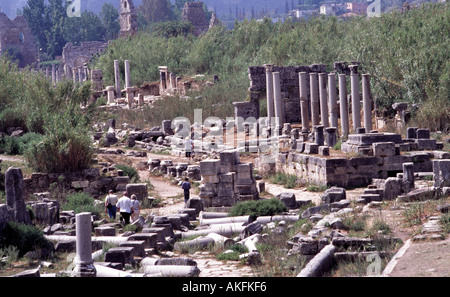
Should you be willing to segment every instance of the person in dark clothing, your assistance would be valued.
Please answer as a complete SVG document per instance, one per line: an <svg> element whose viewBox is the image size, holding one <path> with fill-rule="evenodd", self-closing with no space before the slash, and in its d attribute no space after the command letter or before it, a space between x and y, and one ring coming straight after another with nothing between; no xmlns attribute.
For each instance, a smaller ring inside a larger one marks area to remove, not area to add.
<svg viewBox="0 0 450 297"><path fill-rule="evenodd" d="M188 178L185 178L185 180L181 185L181 187L184 191L184 196L185 202L186 204L189 199L191 186L191 185L188 180Z"/></svg>

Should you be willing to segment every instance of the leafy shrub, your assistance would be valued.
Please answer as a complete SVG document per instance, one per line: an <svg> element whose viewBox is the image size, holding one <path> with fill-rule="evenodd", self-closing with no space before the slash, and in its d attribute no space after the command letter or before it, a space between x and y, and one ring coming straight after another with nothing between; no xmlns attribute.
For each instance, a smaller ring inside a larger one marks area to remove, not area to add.
<svg viewBox="0 0 450 297"><path fill-rule="evenodd" d="M62 207L63 210L73 210L75 213L90 212L94 215L99 216L103 211L103 204L95 205L95 199L87 193L82 192L76 193L67 196L67 201Z"/></svg>
<svg viewBox="0 0 450 297"><path fill-rule="evenodd" d="M92 160L92 145L87 126L86 120L73 109L69 109L63 114L56 114L51 116L48 123L45 127L45 134L42 138L42 141L28 149L25 153L26 159L30 167L39 172L55 173L74 172L81 171L90 167Z"/></svg>
<svg viewBox="0 0 450 297"><path fill-rule="evenodd" d="M443 232L446 233L450 233L450 214L443 214L440 219L440 222L443 227Z"/></svg>
<svg viewBox="0 0 450 297"><path fill-rule="evenodd" d="M231 216L239 216L248 215L256 217L261 216L271 216L282 213L287 211L287 208L282 202L275 198L270 199L266 199L238 202L231 210L229 214Z"/></svg>
<svg viewBox="0 0 450 297"><path fill-rule="evenodd" d="M15 246L19 251L19 257L21 257L30 251L38 250L38 249L42 250L46 249L48 251L52 251L52 243L45 238L43 232L36 227L32 225L23 224L17 222L11 221L8 222L0 240L0 247L5 248L11 246Z"/></svg>
<svg viewBox="0 0 450 297"><path fill-rule="evenodd" d="M269 179L271 182L277 184L282 185L289 189L289 188L293 188L296 186L297 176L295 175L290 174L286 174L278 172L270 176Z"/></svg>
<svg viewBox="0 0 450 297"><path fill-rule="evenodd" d="M9 155L23 155L25 151L34 145L38 143L42 139L42 135L32 132L27 133L20 137L13 137L7 136L0 138L0 150Z"/></svg>
<svg viewBox="0 0 450 297"><path fill-rule="evenodd" d="M140 181L139 180L139 175L138 171L134 168L130 166L123 164L118 164L114 166L119 170L122 170L125 176L127 176L130 178L130 182L132 183Z"/></svg>

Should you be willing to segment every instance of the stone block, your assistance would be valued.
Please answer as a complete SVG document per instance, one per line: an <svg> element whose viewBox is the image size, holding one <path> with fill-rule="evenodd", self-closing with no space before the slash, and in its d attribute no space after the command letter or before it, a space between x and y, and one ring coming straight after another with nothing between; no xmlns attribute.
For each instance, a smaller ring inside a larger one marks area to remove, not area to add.
<svg viewBox="0 0 450 297"><path fill-rule="evenodd" d="M416 130L416 138L419 139L429 139L430 137L430 130L428 129L420 128Z"/></svg>
<svg viewBox="0 0 450 297"><path fill-rule="evenodd" d="M320 146L319 149L318 153L320 154L318 155L325 156L329 156L330 154L329 147L327 146Z"/></svg>
<svg viewBox="0 0 450 297"><path fill-rule="evenodd" d="M196 220L197 213L195 208L184 208L179 210L178 209L178 213L183 214L187 214L189 216L189 220L193 221Z"/></svg>
<svg viewBox="0 0 450 297"><path fill-rule="evenodd" d="M222 183L233 183L236 177L236 173L232 172L234 173L230 173L220 174L219 177L219 182Z"/></svg>
<svg viewBox="0 0 450 297"><path fill-rule="evenodd" d="M381 200L385 199L384 198L384 190L379 188L375 188L373 189L366 189L364 190L364 194L376 194L380 196Z"/></svg>
<svg viewBox="0 0 450 297"><path fill-rule="evenodd" d="M240 163L240 156L238 151L224 151L220 153L220 163L221 167L225 169L230 169L225 172L230 172L235 170L231 170L237 167L233 166L234 165L236 165Z"/></svg>
<svg viewBox="0 0 450 297"><path fill-rule="evenodd" d="M341 200L345 200L346 198L346 191L344 188L336 187L332 187L328 189L327 189L322 197L322 202L325 203L330 203L337 202Z"/></svg>
<svg viewBox="0 0 450 297"><path fill-rule="evenodd" d="M231 196L216 196L211 199L211 206L213 207L228 206L232 206L234 205L236 201L234 196L230 197Z"/></svg>
<svg viewBox="0 0 450 297"><path fill-rule="evenodd" d="M390 177L385 180L384 186L383 191L384 189L384 199L387 200L392 200L399 196L402 192L402 180L403 179Z"/></svg>
<svg viewBox="0 0 450 297"><path fill-rule="evenodd" d="M318 145L314 143L307 143L306 141L304 151L305 154L318 154L319 152L319 145Z"/></svg>
<svg viewBox="0 0 450 297"><path fill-rule="evenodd" d="M148 197L148 185L145 183L141 183L137 184L129 184L126 186L126 190L127 192L130 196L129 197L134 194L140 202L141 201L145 201Z"/></svg>
<svg viewBox="0 0 450 297"><path fill-rule="evenodd" d="M419 150L435 150L437 146L437 144L436 139L426 139L420 138L422 139L416 139L415 143L417 143L418 149Z"/></svg>
<svg viewBox="0 0 450 297"><path fill-rule="evenodd" d="M236 185L236 187L240 195L251 195L257 193L257 191L256 184L254 183L251 185ZM219 195L220 197L220 194Z"/></svg>
<svg viewBox="0 0 450 297"><path fill-rule="evenodd" d="M360 201L365 204L367 204L373 201L381 201L382 199L379 194L361 194L363 195L359 195L359 201Z"/></svg>
<svg viewBox="0 0 450 297"><path fill-rule="evenodd" d="M116 236L116 229L113 227L105 226L101 226L94 229L95 232L95 236Z"/></svg>
<svg viewBox="0 0 450 297"><path fill-rule="evenodd" d="M202 175L201 178L201 182L205 184L218 184L220 182L219 177L218 175Z"/></svg>
<svg viewBox="0 0 450 297"><path fill-rule="evenodd" d="M450 159L445 159L441 160L432 160L434 179L434 186L437 187L450 187Z"/></svg>
<svg viewBox="0 0 450 297"><path fill-rule="evenodd" d="M125 241L127 242L120 243L119 247L130 247L134 248L134 255L139 257L143 257L146 255L144 245L145 247L145 241Z"/></svg>
<svg viewBox="0 0 450 297"><path fill-rule="evenodd" d="M209 175L213 176L215 175L217 176L220 172L220 160L205 160L200 162L200 171L202 176L205 175Z"/></svg>
<svg viewBox="0 0 450 297"><path fill-rule="evenodd" d="M265 182L263 181L258 181L257 184L257 188L259 193L265 192Z"/></svg>
<svg viewBox="0 0 450 297"><path fill-rule="evenodd" d="M253 164L251 163L246 163L242 164L238 164L237 167L237 179L251 179L253 174Z"/></svg>
<svg viewBox="0 0 450 297"><path fill-rule="evenodd" d="M373 148L373 152L375 157L381 157L394 156L396 152L395 145L395 143L393 142L381 142L377 143L374 143L372 144Z"/></svg>
<svg viewBox="0 0 450 297"><path fill-rule="evenodd" d="M116 247L108 250L108 251L105 255L105 262L109 262L127 264L134 264L134 247Z"/></svg>
<svg viewBox="0 0 450 297"><path fill-rule="evenodd" d="M297 206L296 197L294 193L286 192L282 192L279 197L280 201L284 203L286 207L290 209L294 209L298 207Z"/></svg>
<svg viewBox="0 0 450 297"><path fill-rule="evenodd" d="M418 128L416 127L408 127L406 133L406 138L411 139L415 139L417 135L416 132Z"/></svg>
<svg viewBox="0 0 450 297"><path fill-rule="evenodd" d="M141 233L152 233L157 234L156 238L157 242L164 242L166 241L166 237L169 237L174 235L173 230L171 226L165 226L163 227L151 227L143 228Z"/></svg>
<svg viewBox="0 0 450 297"><path fill-rule="evenodd" d="M143 241L145 242L144 247L147 248L155 248L157 243L157 238L159 236L155 233L135 233L128 237L128 241Z"/></svg>
<svg viewBox="0 0 450 297"><path fill-rule="evenodd" d="M314 255L318 253L318 241L312 238L308 237L304 238L299 239L299 241L297 245L297 249L300 254L305 255Z"/></svg>
<svg viewBox="0 0 450 297"><path fill-rule="evenodd" d="M196 210L196 215L197 215L202 211L204 210L204 206L203 201L201 198L197 197L191 197L187 202L185 207L188 208L192 208Z"/></svg>

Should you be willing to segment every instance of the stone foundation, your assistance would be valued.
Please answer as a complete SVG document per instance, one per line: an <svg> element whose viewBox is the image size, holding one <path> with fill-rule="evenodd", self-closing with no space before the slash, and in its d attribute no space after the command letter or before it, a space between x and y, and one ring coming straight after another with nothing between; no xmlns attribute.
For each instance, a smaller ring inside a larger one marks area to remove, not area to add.
<svg viewBox="0 0 450 297"><path fill-rule="evenodd" d="M403 164L409 162L414 163L414 172L431 172L433 169L432 160L433 156L427 152L415 152L408 155L398 155L382 157L372 157L368 156L362 157L341 158L325 157L294 152L280 153L276 165L276 171L288 174L294 174L299 178L303 179L309 182L326 186L335 186L347 188L368 186L372 181L372 179L385 179L389 177L394 177L399 173L403 172ZM255 164L257 169L263 171L264 164L258 158Z"/></svg>

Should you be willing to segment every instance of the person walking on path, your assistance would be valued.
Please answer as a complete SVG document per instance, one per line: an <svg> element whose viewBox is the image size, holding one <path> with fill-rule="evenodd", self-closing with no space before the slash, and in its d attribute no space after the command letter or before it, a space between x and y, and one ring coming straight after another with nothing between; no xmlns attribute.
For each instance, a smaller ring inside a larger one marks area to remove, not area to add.
<svg viewBox="0 0 450 297"><path fill-rule="evenodd" d="M117 209L116 205L118 201L118 196L113 194L113 190L109 190L109 194L106 196L105 201L105 212L108 213L109 217L109 218L114 220L116 219L116 215Z"/></svg>
<svg viewBox="0 0 450 297"><path fill-rule="evenodd" d="M124 220L125 224L126 225L130 223L130 217L132 208L132 204L131 200L128 196L127 192L124 192L122 197L118 200L117 205L117 209L120 213L121 217L121 221Z"/></svg>
<svg viewBox="0 0 450 297"><path fill-rule="evenodd" d="M191 160L192 156L193 148L193 142L190 137L186 137L185 140L185 155L188 160Z"/></svg>
<svg viewBox="0 0 450 297"><path fill-rule="evenodd" d="M140 212L140 203L135 194L133 194L132 196L131 194L132 210L131 219L133 222L137 220L139 218Z"/></svg>
<svg viewBox="0 0 450 297"><path fill-rule="evenodd" d="M188 178L185 178L185 180L181 185L181 187L184 191L184 198L186 204L189 199L191 186L191 185L188 180Z"/></svg>

